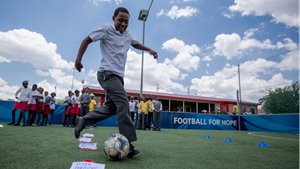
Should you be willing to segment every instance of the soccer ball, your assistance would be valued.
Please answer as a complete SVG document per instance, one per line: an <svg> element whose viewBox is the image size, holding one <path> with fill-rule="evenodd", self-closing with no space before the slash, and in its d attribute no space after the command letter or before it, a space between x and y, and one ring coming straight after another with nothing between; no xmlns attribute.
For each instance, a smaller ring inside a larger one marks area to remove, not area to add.
<svg viewBox="0 0 300 169"><path fill-rule="evenodd" d="M128 141L126 137L121 134L113 134L107 138L104 144L104 145L103 149L108 158L112 159L113 160L120 160L126 157L129 151L130 146Z"/></svg>

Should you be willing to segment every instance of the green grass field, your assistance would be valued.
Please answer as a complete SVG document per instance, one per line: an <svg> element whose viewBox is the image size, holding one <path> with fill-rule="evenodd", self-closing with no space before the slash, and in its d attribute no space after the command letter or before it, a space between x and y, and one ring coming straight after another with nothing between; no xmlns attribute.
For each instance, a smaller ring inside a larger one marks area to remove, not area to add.
<svg viewBox="0 0 300 169"><path fill-rule="evenodd" d="M90 159L97 163L101 163L106 165L105 169L118 169L122 168L139 169L150 168L152 169L169 168L173 169L178 168L184 169L193 168L293 168L299 168L299 136L286 134L264 133L254 133L260 135L290 139L292 140L278 139L250 135L245 131L195 130L189 130L163 129L165 132L151 131L137 131L138 140L132 144L139 149L141 153L131 158L126 158L121 161L111 161L105 155L102 148L107 137L114 133L118 133L118 128L112 127L99 127L94 130L85 129L82 133L91 133L96 136L91 140L97 144L98 150L82 150L78 147L79 142L74 136L74 128L61 127L61 125L24 127L14 126L9 126L0 122L5 127L0 127L0 168L20 168L24 169L29 168L47 169L48 168L67 169L71 167L72 162ZM265 142L270 146L269 148L255 146L261 142ZM235 142L224 142L229 137ZM210 135L212 139L204 139L205 135Z"/></svg>

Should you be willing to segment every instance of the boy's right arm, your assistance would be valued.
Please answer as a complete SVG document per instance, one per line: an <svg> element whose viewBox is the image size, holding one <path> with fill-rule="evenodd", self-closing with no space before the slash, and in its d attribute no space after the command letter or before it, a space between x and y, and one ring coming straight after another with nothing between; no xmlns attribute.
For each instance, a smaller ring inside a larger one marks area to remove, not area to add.
<svg viewBox="0 0 300 169"><path fill-rule="evenodd" d="M93 42L91 38L88 35L82 42L79 49L76 60L75 61L75 68L80 72L83 67L82 63L81 62L83 55L85 52L88 46L91 42Z"/></svg>

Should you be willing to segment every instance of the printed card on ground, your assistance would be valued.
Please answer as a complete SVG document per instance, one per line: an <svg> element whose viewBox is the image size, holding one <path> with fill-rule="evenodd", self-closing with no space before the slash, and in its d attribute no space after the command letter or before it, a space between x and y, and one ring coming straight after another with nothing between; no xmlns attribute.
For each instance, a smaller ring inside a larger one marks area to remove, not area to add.
<svg viewBox="0 0 300 169"><path fill-rule="evenodd" d="M92 139L88 138L83 138L83 137L78 140L81 142L91 143L92 141Z"/></svg>
<svg viewBox="0 0 300 169"><path fill-rule="evenodd" d="M94 137L94 134L86 133L82 135L84 136L82 137Z"/></svg>
<svg viewBox="0 0 300 169"><path fill-rule="evenodd" d="M71 168L69 169L82 169L80 168L84 169L82 168L87 169L105 169L105 164L96 163L84 162L73 162Z"/></svg>
<svg viewBox="0 0 300 169"><path fill-rule="evenodd" d="M79 146L79 148L86 150L94 150L99 149L95 146L97 146L97 143L80 143Z"/></svg>

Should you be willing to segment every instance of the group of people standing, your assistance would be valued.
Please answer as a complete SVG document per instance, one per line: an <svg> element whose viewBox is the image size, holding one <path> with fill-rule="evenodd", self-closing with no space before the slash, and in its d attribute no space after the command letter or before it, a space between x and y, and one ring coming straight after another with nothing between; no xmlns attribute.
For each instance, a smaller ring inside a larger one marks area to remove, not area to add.
<svg viewBox="0 0 300 169"><path fill-rule="evenodd" d="M88 86L87 88L86 86L84 90L82 90L82 94L80 96L80 91L76 90L75 89L74 94L72 91L68 91L68 96L66 96L64 100L65 104L65 109L63 119L63 124L64 128L65 126L70 127L70 118L71 120L71 127L75 127L76 123L76 118L79 116L83 116L90 112L94 110L96 103L97 102L93 99L95 95L91 94L90 93ZM85 128L89 126L89 124L86 124ZM94 127L96 127L96 125L94 122ZM71 117L72 115L72 119Z"/></svg>
<svg viewBox="0 0 300 169"><path fill-rule="evenodd" d="M149 99L147 102L145 97L143 96L142 98L138 98L138 101L133 102L134 97L132 95L130 99L129 105L132 121L134 120L134 115L136 111L136 117L135 128L138 130L146 130L147 127L150 131L151 129L151 122L152 120L153 127L153 131L160 131L160 122L161 118L162 104L159 100L159 96L156 96L154 100L152 95L149 95Z"/></svg>
<svg viewBox="0 0 300 169"><path fill-rule="evenodd" d="M23 118L23 125L21 126L30 126L34 123L39 126L47 126L49 113L51 116L49 124L51 125L53 118L55 109L56 99L55 100L56 93L54 92L49 95L49 92L44 90L42 87L39 87L35 84L34 83L31 89L28 86L28 80L26 80L22 82L22 87L15 93L15 97L17 101L14 106L12 112L12 122L8 123L8 125L20 126L20 123ZM17 123L15 123L15 114L16 110L21 110ZM26 111L28 111L28 117L26 122L26 120Z"/></svg>

